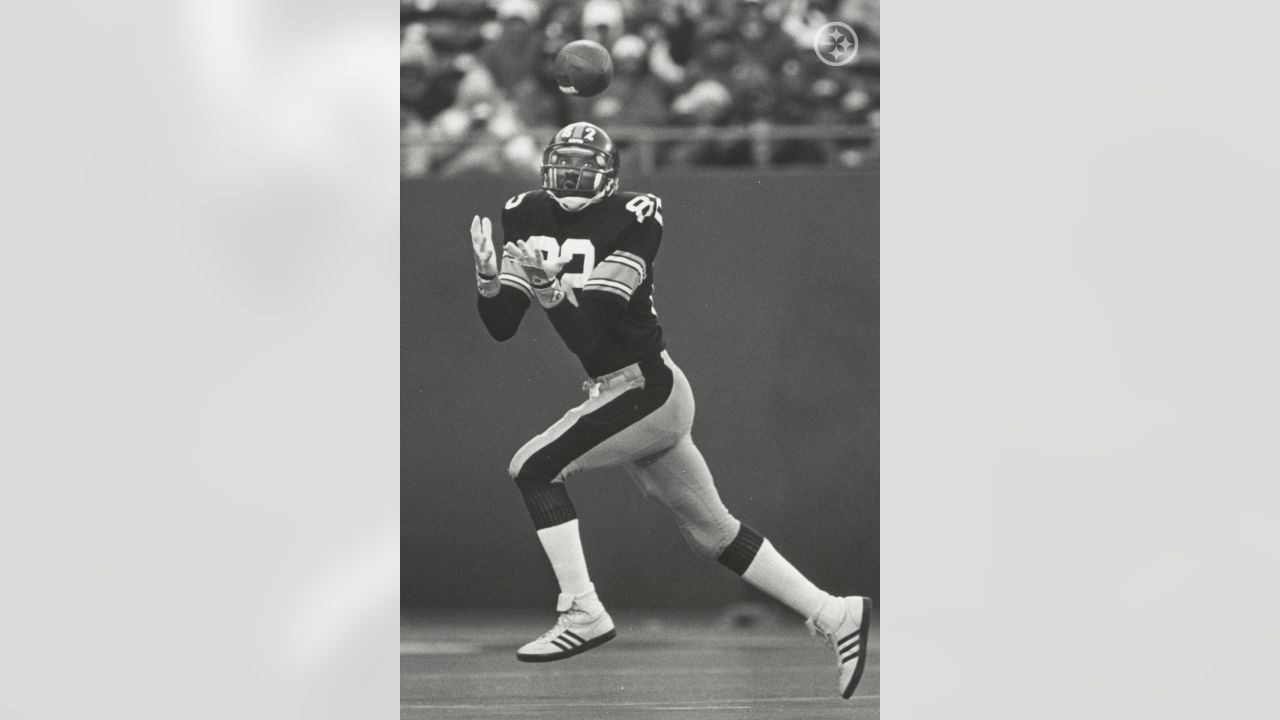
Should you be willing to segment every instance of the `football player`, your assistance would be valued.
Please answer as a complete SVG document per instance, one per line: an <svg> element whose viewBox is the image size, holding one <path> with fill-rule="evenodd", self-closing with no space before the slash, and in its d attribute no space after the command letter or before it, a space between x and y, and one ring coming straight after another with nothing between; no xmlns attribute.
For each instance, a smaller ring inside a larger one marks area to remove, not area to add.
<svg viewBox="0 0 1280 720"><path fill-rule="evenodd" d="M620 465L647 496L667 508L694 552L715 560L802 616L811 632L824 637L837 653L839 693L846 699L852 695L864 669L872 606L869 597L833 597L810 582L756 531L733 516L722 503L704 459L690 436L695 404L687 379L668 354L652 300L655 258L663 235L662 199L650 194L620 191L617 152L609 136L597 125L579 121L562 128L542 154L542 188L511 197L502 212L504 249L500 257L493 244L490 219L475 217L471 227L481 318L490 335L501 342L513 336L526 312L535 301L546 313L558 335L581 362L589 379L583 386L588 398L516 452L507 471L520 491L560 587L557 622L549 631L518 649L517 659L528 662L556 661L589 650L615 637L615 628L590 579L580 539L577 516L564 480L584 471Z"/></svg>

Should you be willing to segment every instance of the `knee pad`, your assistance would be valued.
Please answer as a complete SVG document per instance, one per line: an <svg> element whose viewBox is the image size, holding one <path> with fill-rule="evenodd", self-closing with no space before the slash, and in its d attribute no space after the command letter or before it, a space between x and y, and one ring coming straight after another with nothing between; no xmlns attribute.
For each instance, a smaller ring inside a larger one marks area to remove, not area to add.
<svg viewBox="0 0 1280 720"><path fill-rule="evenodd" d="M577 518L576 511L563 482L553 482L540 476L519 471L514 477L514 481L521 494L530 515L537 530L559 525Z"/></svg>

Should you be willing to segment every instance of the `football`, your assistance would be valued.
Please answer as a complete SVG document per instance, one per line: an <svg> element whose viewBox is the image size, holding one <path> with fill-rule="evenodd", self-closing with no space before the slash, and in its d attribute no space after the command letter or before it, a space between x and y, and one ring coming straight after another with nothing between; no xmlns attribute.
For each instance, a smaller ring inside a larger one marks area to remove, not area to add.
<svg viewBox="0 0 1280 720"><path fill-rule="evenodd" d="M589 40L577 40L564 46L556 56L554 70L555 79L560 90L566 94L587 97L597 95L607 87L612 79L613 65L609 52L600 44Z"/></svg>

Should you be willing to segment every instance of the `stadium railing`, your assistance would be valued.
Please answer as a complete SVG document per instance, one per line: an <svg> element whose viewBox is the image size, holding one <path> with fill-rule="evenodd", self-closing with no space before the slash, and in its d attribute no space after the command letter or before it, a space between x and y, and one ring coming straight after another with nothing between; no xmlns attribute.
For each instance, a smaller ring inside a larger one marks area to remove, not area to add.
<svg viewBox="0 0 1280 720"><path fill-rule="evenodd" d="M664 143L734 142L747 141L751 143L753 165L760 167L769 165L775 142L800 140L821 141L868 141L877 152L878 129L865 126L799 126L758 124L760 125L728 127L654 127L618 128L610 132L616 143L629 143L638 154L641 173L651 173L657 168L657 147ZM544 134L549 138L554 128Z"/></svg>
<svg viewBox="0 0 1280 720"><path fill-rule="evenodd" d="M766 167L770 165L777 143L799 141L838 143L845 147L855 147L861 163L878 161L879 153L879 129L871 126L829 125L780 125L758 124L746 126L714 127L681 127L663 126L632 127L618 126L609 128L610 135L619 146L637 155L640 173L651 174L661 166L659 148L665 144L681 144L749 142L751 147L751 167ZM497 148L509 140L490 137L482 139L466 138L442 142L429 140L425 133L404 133L402 137L402 151L422 150L444 147L457 148L487 145ZM529 136L542 143L550 139L556 127L528 128L520 133ZM834 166L849 165L833 152L826 163Z"/></svg>

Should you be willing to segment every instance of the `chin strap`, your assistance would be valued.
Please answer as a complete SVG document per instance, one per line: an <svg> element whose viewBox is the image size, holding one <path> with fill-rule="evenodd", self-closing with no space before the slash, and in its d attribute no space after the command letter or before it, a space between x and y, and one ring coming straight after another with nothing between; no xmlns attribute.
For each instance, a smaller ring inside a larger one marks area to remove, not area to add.
<svg viewBox="0 0 1280 720"><path fill-rule="evenodd" d="M610 195L616 190L617 182L615 179L611 179L606 182L604 187L594 195L589 198L582 198L574 196L565 197L563 198L555 194L553 190L548 189L547 192L564 210L571 212L579 211L601 200ZM581 201L580 204L573 201Z"/></svg>

